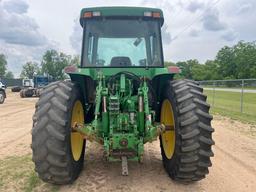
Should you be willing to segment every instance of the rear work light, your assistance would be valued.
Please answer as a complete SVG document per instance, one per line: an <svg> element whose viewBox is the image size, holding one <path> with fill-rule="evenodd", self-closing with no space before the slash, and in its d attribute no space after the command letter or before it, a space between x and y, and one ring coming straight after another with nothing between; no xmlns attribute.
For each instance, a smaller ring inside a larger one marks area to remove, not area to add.
<svg viewBox="0 0 256 192"><path fill-rule="evenodd" d="M83 16L85 18L97 17L101 16L101 13L98 11L94 11L96 12L85 12Z"/></svg>
<svg viewBox="0 0 256 192"><path fill-rule="evenodd" d="M97 17L101 16L101 13L99 11L95 11L95 13L94 11L92 15L95 17Z"/></svg>
<svg viewBox="0 0 256 192"><path fill-rule="evenodd" d="M147 17L152 17L152 12L144 12L144 16Z"/></svg>

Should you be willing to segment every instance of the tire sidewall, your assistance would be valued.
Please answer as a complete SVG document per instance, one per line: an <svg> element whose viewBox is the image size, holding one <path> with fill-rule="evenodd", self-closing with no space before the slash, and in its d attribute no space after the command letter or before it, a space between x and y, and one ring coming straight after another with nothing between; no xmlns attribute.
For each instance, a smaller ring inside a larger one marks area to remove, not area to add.
<svg viewBox="0 0 256 192"><path fill-rule="evenodd" d="M172 179L180 181L192 182L202 180L209 172L208 168L212 165L210 157L215 156L210 147L215 144L212 138L212 133L214 130L211 126L212 117L209 113L210 105L206 103L207 96L203 94L203 89L195 82L191 80L176 80L169 83L167 88L163 90L163 96L161 100L168 99L172 105L175 119L175 145L174 154L170 160L165 155L162 143L161 144L161 150L164 166L166 171Z"/></svg>
<svg viewBox="0 0 256 192"><path fill-rule="evenodd" d="M5 93L1 90L0 89L0 93L2 100L0 100L0 104L3 104L5 100Z"/></svg>
<svg viewBox="0 0 256 192"><path fill-rule="evenodd" d="M71 126L72 112L74 105L77 100L81 101L82 105L84 106L83 98L81 94L77 85L75 84L72 90L72 94L70 100L70 102L68 102L68 115L67 113L68 122L66 128L66 143L65 141L67 152L67 157L69 164L69 166L67 166L71 169L69 171L72 175L71 174L72 180L73 180L77 178L80 172L83 167L84 156L85 152L85 146L86 142L84 139L83 146L83 147L81 155L78 161L75 161L73 157L71 145ZM84 113L85 115L85 110Z"/></svg>
<svg viewBox="0 0 256 192"><path fill-rule="evenodd" d="M160 136L160 141L162 157L163 157L164 166L166 169L171 170L169 173L171 177L174 177L175 165L177 164L178 160L178 156L180 149L181 142L180 133L179 135L180 129L178 116L177 101L176 96L171 84L172 83L168 83L165 87L164 91L161 98L161 105L159 106L163 107L162 106L163 101L167 99L170 103L171 103L174 117L175 125L174 129L175 131L175 144L173 156L172 155L171 159L167 158L163 149L163 147L161 135ZM161 118L161 107L160 109L160 120Z"/></svg>

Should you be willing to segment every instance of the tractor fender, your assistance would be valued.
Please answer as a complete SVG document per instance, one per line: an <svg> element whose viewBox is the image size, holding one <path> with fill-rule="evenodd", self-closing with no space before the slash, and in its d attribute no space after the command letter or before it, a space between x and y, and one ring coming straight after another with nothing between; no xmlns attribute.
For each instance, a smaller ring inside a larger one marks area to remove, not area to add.
<svg viewBox="0 0 256 192"><path fill-rule="evenodd" d="M96 88L96 84L92 77L88 75L81 74L75 73L69 74L72 81L72 82L76 82L79 86L79 88L84 98L85 103L94 103L95 101L95 97L96 93L95 92Z"/></svg>

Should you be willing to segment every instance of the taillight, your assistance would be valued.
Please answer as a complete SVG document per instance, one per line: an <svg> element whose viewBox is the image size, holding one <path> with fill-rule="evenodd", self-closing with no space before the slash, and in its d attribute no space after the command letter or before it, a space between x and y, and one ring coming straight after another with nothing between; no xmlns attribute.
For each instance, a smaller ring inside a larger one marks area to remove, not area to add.
<svg viewBox="0 0 256 192"><path fill-rule="evenodd" d="M85 18L91 18L92 16L92 12L85 12L83 16Z"/></svg>
<svg viewBox="0 0 256 192"><path fill-rule="evenodd" d="M152 16L155 18L160 18L161 16L160 12L153 12Z"/></svg>

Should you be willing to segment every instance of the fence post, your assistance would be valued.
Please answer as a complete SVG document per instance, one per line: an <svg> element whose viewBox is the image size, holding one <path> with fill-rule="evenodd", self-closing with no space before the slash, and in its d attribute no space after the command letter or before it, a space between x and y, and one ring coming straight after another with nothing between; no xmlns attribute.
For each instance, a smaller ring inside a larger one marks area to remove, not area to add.
<svg viewBox="0 0 256 192"><path fill-rule="evenodd" d="M244 80L243 78L242 82L241 86L242 84L241 92L240 105L240 112L243 113L243 103L244 89Z"/></svg>
<svg viewBox="0 0 256 192"><path fill-rule="evenodd" d="M215 86L216 82L214 80L213 85L213 94L212 103L212 107L214 107L215 93Z"/></svg>

